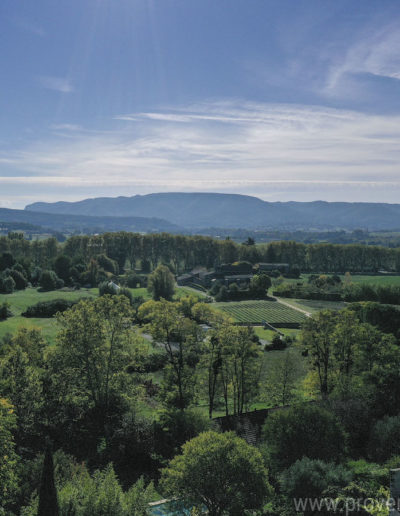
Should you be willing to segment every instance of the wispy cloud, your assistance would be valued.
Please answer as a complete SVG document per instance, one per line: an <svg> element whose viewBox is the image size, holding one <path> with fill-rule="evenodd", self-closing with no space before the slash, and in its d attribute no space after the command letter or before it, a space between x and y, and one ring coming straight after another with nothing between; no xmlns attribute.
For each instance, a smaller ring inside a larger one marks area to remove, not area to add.
<svg viewBox="0 0 400 516"><path fill-rule="evenodd" d="M37 199L48 197L50 190L56 198L119 194L158 191L224 191L253 194L266 199L323 199L395 201L400 195L399 165L400 159L400 116L378 116L350 111L311 106L261 104L234 101L204 103L170 111L120 115L116 117L121 123L120 129L102 133L78 130L74 125L61 124L53 137L15 152L2 151L0 161L9 174L0 178L3 189L21 189L21 184L30 184L29 189L37 189Z"/></svg>
<svg viewBox="0 0 400 516"><path fill-rule="evenodd" d="M368 74L379 77L400 80L400 33L398 29L400 19L396 21L377 29L377 28L363 32L355 42L341 55L335 56L334 63L330 66L327 78L326 89L326 93L333 93L340 88L340 83L347 75L364 74Z"/></svg>
<svg viewBox="0 0 400 516"><path fill-rule="evenodd" d="M53 124L51 127L51 129L55 130L68 131L74 132L83 130L82 129L82 126L77 124L64 123L62 124Z"/></svg>
<svg viewBox="0 0 400 516"><path fill-rule="evenodd" d="M63 93L70 93L74 91L74 88L70 79L61 77L47 76L42 76L38 78L40 83L44 88L56 91Z"/></svg>

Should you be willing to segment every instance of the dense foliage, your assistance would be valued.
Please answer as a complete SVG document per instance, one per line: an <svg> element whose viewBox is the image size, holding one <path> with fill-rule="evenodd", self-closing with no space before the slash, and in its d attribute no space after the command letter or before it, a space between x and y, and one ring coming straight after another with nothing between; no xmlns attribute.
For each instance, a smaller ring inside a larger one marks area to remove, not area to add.
<svg viewBox="0 0 400 516"><path fill-rule="evenodd" d="M240 516L244 514L245 510L261 508L266 497L271 491L268 481L267 471L264 466L260 452L231 433L220 434L213 432L207 432L200 435L183 446L181 455L176 456L162 472L162 485L166 492L172 496L177 494L185 501L198 507L206 507L210 516L220 516L224 514L235 516Z"/></svg>
<svg viewBox="0 0 400 516"><path fill-rule="evenodd" d="M388 469L399 465L400 411L400 312L395 306L398 289L392 285L382 287L352 283L349 273L343 279L332 272L400 269L400 250L357 246L311 245L279 242L258 246L249 238L242 244L203 237L117 233L94 236L75 236L60 244L53 239L29 243L20 238L0 238L0 287L6 301L0 308L3 327L22 316L40 318L55 330L52 337L33 326L31 321L0 340L0 510L11 516L36 516L46 499L61 516L149 514L148 501L166 496L177 497L200 515L205 508L216 515L252 513L265 516L293 515L293 498L300 496L331 497L345 502L347 496L378 497L388 486ZM175 275L197 266L202 272L228 262L234 272L252 272L245 287L236 283L216 284L212 295L249 295L252 301L217 304L203 294L176 288ZM252 266L259 262L289 263L272 273L274 288L312 293L365 302L338 305L341 310L320 310L310 316L266 296L272 279ZM276 311L301 328L294 337L245 324L271 322ZM11 311L7 301L21 295L58 299L31 304ZM232 433L219 432L229 426L248 439L251 445ZM317 273L296 279L300 269ZM250 304L257 320L249 319ZM57 290L56 295L39 292Z"/></svg>

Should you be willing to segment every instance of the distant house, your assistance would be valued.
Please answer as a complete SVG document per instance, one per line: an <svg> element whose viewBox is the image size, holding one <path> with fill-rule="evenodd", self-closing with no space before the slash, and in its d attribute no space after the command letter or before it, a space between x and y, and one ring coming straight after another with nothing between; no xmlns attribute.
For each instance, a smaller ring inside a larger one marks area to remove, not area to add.
<svg viewBox="0 0 400 516"><path fill-rule="evenodd" d="M288 273L290 269L290 264L286 263L260 263L256 265L256 267L259 272L269 272L278 270L283 273Z"/></svg>
<svg viewBox="0 0 400 516"><path fill-rule="evenodd" d="M215 272L217 278L226 276L235 275L252 274L253 267L250 263L246 262L241 262L236 264L224 264L217 266Z"/></svg>
<svg viewBox="0 0 400 516"><path fill-rule="evenodd" d="M239 285L245 284L248 285L253 277L253 275L251 274L244 274L240 275L237 275L225 276L223 280L224 284L227 286L232 283L235 283Z"/></svg>
<svg viewBox="0 0 400 516"><path fill-rule="evenodd" d="M178 276L177 281L178 286L186 286L192 283L196 279L196 275L195 275L191 273L188 273Z"/></svg>
<svg viewBox="0 0 400 516"><path fill-rule="evenodd" d="M198 281L200 284L207 288L211 286L212 282L212 281L216 279L216 275L215 272L200 272L199 274Z"/></svg>

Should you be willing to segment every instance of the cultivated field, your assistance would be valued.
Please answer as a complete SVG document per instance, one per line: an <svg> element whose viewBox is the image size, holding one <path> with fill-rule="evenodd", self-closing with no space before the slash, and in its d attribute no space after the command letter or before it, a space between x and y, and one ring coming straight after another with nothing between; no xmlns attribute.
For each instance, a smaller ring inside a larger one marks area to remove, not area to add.
<svg viewBox="0 0 400 516"><path fill-rule="evenodd" d="M254 324L262 324L266 322L276 327L289 327L299 325L304 322L306 317L303 313L282 304L276 301L260 300L262 301L245 301L237 302L215 303L214 307L225 312L237 323Z"/></svg>

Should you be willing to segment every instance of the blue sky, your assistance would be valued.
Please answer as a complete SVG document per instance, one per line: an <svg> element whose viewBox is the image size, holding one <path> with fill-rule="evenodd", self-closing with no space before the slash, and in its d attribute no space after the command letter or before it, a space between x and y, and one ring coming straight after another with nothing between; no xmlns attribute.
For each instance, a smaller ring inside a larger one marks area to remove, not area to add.
<svg viewBox="0 0 400 516"><path fill-rule="evenodd" d="M400 202L400 1L394 0L95 0L2 0L0 7L0 207L19 207L37 200L72 200L105 195L115 196L164 191L210 191L244 193L270 200L324 200Z"/></svg>

